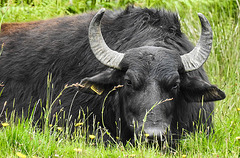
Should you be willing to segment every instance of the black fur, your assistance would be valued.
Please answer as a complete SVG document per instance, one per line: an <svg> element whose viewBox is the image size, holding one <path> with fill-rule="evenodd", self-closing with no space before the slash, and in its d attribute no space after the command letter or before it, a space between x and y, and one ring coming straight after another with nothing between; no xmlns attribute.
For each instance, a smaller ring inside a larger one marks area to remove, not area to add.
<svg viewBox="0 0 240 158"><path fill-rule="evenodd" d="M166 125L171 125L169 133L177 137L183 133L182 129L189 131L194 131L197 123L203 124L207 127L212 127L212 117L214 106L212 102L207 102L201 103L202 95L207 96L205 101L212 101L222 99L225 97L223 92L209 84L208 80L203 68L201 68L192 72L186 73L181 62L180 55L187 53L193 49L193 46L181 31L178 19L177 14L163 10L134 8L129 7L125 10L113 11L107 11L104 15L102 22L102 34L108 46L112 49L127 54L121 63L122 71L108 68L100 63L93 54L90 48L88 40L88 28L90 21L95 13L91 13L42 21L27 23L3 24L0 36L0 44L4 43L3 52L0 58L0 80L4 85L3 93L0 98L0 108L3 109L4 102L8 101L5 111L11 112L15 108L18 113L24 111L26 116L28 111L33 109L35 103L41 98L43 107L46 103L47 90L47 77L50 72L52 74L53 92L52 97L54 100L67 83L70 85L78 82L94 84L104 89L104 93L101 95L90 94L88 90L81 89L78 93L76 88L68 88L61 97L61 105L54 104L52 115L62 109L68 114L70 108L71 120L73 123L78 117L79 111L86 111L96 116L96 121L102 123L101 116L102 104L106 95L114 86L121 85L124 86L111 93L106 101L104 115L105 125L114 137L118 136L116 122L119 124L121 138L124 142L133 138L134 131L130 126L132 120L128 120L126 115L131 115L127 110L130 110L135 119L142 118L146 111L157 100L173 98L173 100L159 105L153 113L161 118ZM42 109L39 104L35 114L35 119L39 119ZM151 128L151 121L155 121L153 115L149 115L149 120L146 124L146 128ZM140 101L149 105L145 105L135 104ZM15 104L13 109L13 99Z"/></svg>

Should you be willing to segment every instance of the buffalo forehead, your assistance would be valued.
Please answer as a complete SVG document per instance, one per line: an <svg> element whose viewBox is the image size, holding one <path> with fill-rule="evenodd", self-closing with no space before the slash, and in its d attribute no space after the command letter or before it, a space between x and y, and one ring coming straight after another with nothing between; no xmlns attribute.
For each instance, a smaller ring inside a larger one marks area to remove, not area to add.
<svg viewBox="0 0 240 158"><path fill-rule="evenodd" d="M154 75L156 72L160 73L164 71L165 72L170 71L168 72L177 71L181 65L181 60L179 55L174 52L174 51L163 48L153 47L141 47L143 48L138 48L133 50L126 54L127 61L129 65L129 69L138 70L144 70L144 72L146 72L150 73L154 72Z"/></svg>
<svg viewBox="0 0 240 158"><path fill-rule="evenodd" d="M179 64L180 57L179 57L172 52L168 50L151 48L149 49L144 48L142 49L136 49L133 51L129 52L129 54L126 54L127 61L129 64L129 66L126 74L132 78L134 78L134 82L135 81L139 82L139 84L135 83L138 85L148 82L150 80L154 80L159 82L168 83L164 80L171 80L171 78L175 78L178 77L178 71L180 63Z"/></svg>

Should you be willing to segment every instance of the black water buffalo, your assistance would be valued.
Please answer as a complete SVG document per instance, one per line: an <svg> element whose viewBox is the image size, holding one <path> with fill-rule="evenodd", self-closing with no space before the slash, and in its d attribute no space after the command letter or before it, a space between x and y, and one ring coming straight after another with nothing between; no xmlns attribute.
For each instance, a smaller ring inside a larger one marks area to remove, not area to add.
<svg viewBox="0 0 240 158"><path fill-rule="evenodd" d="M207 59L211 50L212 42L212 32L209 22L202 14L198 14L202 27L201 38L195 48L181 31L177 14L164 10L129 7L125 10L113 11L106 11L102 9L97 13L90 13L74 16L27 23L2 24L2 31L0 35L0 45L4 43L0 60L0 79L3 90L0 99L0 110L10 112L14 109L20 115L23 111L26 117L34 110L35 120L40 118L47 102L48 92L52 92L50 98L55 99L66 84L71 85L75 83L80 83L79 88L71 87L65 90L57 102L53 103L51 116L53 121L56 116L61 120L61 113L65 113L70 122L79 122L82 118L79 113L89 114L87 122L91 125L93 120L101 126L104 124L113 137L118 137L124 142L134 138L134 134L145 133L150 140L157 137L159 141L164 141L167 135L177 139L184 131L193 132L200 124L203 129L210 129L212 125L212 118L214 106L213 101L224 99L226 94L215 86L210 84L202 66ZM52 86L47 87L47 76L51 76ZM0 117L5 118L3 111ZM3 106L6 100L8 105Z"/></svg>

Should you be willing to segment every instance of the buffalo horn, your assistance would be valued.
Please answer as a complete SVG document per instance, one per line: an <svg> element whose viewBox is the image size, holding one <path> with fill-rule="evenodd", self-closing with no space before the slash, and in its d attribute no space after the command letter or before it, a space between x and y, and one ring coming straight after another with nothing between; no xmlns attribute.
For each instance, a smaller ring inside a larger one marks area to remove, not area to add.
<svg viewBox="0 0 240 158"><path fill-rule="evenodd" d="M101 20L105 11L104 7L103 9L99 10L90 23L89 30L89 40L91 48L96 58L103 64L110 67L118 69L121 69L119 65L124 56L124 54L116 51L111 50L106 44L104 40L101 32L101 28L100 26Z"/></svg>
<svg viewBox="0 0 240 158"><path fill-rule="evenodd" d="M208 20L207 19L203 14L199 13L198 14L199 18L201 23L202 29L200 40L198 42L195 48L190 52L181 56L182 62L186 71L192 71L197 69L203 65L206 61L210 53L212 45L213 36L211 27Z"/></svg>

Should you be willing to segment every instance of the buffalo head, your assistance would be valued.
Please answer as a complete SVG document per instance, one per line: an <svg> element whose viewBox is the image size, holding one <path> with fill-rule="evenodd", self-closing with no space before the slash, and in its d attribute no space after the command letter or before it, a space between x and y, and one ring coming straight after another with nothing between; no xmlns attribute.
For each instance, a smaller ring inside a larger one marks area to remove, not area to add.
<svg viewBox="0 0 240 158"><path fill-rule="evenodd" d="M110 85L122 85L124 86L115 92L115 97L120 106L120 118L125 121L123 126L129 129L132 133L137 133L142 132L148 134L150 139L156 136L160 140L164 140L163 136L168 128L172 123L175 116L178 112L177 110L184 104L191 102L208 102L222 99L226 96L220 89L197 76L196 78L187 74L190 72L198 69L202 69L202 65L206 62L211 50L213 37L211 27L205 16L199 13L198 15L200 19L202 27L202 31L200 39L195 48L190 52L186 52L182 55L174 49L172 48L149 46L144 46L127 50L126 52L118 52L110 49L105 42L102 35L100 25L105 10L101 9L93 18L89 27L89 40L91 48L95 56L100 62L108 67L106 71L100 73L95 76L84 78L81 83L87 88L92 86L99 87L100 89Z"/></svg>

